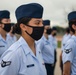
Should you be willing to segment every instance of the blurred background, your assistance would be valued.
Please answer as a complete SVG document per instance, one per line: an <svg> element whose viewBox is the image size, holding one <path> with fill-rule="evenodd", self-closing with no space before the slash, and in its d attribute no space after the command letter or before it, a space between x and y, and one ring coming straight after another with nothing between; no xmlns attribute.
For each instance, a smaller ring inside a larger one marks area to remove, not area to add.
<svg viewBox="0 0 76 75"><path fill-rule="evenodd" d="M67 15L70 11L75 10L76 10L76 0L1 0L0 5L0 10L2 10L6 9L10 11L11 13L11 20L12 22L16 22L15 13L15 9L19 6L23 4L32 3L30 2L35 2L39 3L43 5L44 9L43 19L50 19L51 21L51 26L57 26L64 27L64 28L68 26L67 21Z"/></svg>

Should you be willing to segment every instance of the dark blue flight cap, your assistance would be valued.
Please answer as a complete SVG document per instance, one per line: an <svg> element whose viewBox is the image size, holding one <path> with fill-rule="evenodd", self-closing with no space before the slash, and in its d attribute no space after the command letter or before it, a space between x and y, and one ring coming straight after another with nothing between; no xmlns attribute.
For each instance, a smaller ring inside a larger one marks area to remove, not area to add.
<svg viewBox="0 0 76 75"><path fill-rule="evenodd" d="M70 12L68 15L68 21L75 20L76 20L76 11L72 11L74 12Z"/></svg>
<svg viewBox="0 0 76 75"><path fill-rule="evenodd" d="M7 10L4 10L0 11L0 18L10 18L10 12Z"/></svg>
<svg viewBox="0 0 76 75"><path fill-rule="evenodd" d="M52 27L52 30L56 30L57 32L57 28L56 27Z"/></svg>
<svg viewBox="0 0 76 75"><path fill-rule="evenodd" d="M18 7L15 12L17 20L18 20L25 17L26 18L42 18L43 12L43 8L40 4L36 3L28 3L30 4L25 4Z"/></svg>
<svg viewBox="0 0 76 75"><path fill-rule="evenodd" d="M45 26L49 25L47 26L50 26L50 20L43 20L43 25Z"/></svg>

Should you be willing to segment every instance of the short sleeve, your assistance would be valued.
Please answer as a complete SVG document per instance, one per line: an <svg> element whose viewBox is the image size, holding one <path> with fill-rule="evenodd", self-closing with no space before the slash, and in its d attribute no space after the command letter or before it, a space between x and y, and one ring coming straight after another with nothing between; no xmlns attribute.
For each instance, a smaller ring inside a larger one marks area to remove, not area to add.
<svg viewBox="0 0 76 75"><path fill-rule="evenodd" d="M73 49L73 41L71 40L69 40L66 44L63 51L62 56L63 64L68 61L70 61L72 64L73 56L74 56L73 51L74 47Z"/></svg>
<svg viewBox="0 0 76 75"><path fill-rule="evenodd" d="M4 56L1 60L0 69L0 75L17 75L19 70L19 67L20 63L19 58L17 53L11 53L9 52L8 54Z"/></svg>

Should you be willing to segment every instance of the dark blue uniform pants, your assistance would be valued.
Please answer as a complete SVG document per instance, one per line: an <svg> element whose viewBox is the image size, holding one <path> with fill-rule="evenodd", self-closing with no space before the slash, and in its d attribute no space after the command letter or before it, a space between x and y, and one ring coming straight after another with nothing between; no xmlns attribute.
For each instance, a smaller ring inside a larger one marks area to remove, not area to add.
<svg viewBox="0 0 76 75"><path fill-rule="evenodd" d="M54 72L53 73L54 69L54 65L45 63L46 71L47 71L47 75L55 75L53 74Z"/></svg>
<svg viewBox="0 0 76 75"><path fill-rule="evenodd" d="M54 70L55 72L55 68L57 60L57 53L55 49L54 54Z"/></svg>

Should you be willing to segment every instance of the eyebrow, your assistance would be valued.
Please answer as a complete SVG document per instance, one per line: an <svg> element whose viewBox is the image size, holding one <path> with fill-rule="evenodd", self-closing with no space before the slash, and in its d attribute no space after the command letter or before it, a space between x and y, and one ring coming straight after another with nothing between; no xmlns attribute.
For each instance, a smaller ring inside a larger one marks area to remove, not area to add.
<svg viewBox="0 0 76 75"><path fill-rule="evenodd" d="M41 22L43 21L37 20L34 22Z"/></svg>

